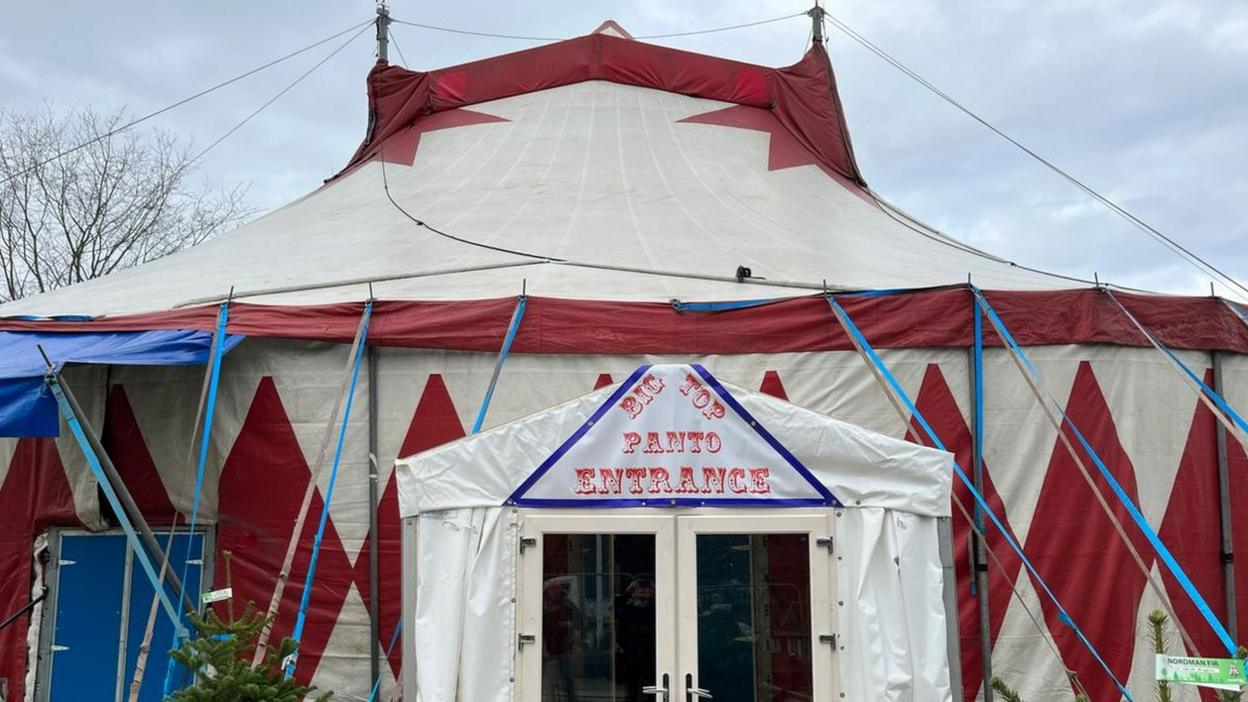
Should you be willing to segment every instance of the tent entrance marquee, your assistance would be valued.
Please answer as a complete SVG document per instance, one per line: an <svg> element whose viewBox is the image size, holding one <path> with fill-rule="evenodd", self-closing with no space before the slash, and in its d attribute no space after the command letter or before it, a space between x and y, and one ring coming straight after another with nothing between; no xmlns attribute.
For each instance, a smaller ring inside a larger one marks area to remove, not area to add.
<svg viewBox="0 0 1248 702"><path fill-rule="evenodd" d="M420 699L665 699L694 699L703 690L718 699L773 699L779 690L796 699L900 699L942 701L952 699L938 521L948 516L952 455L864 430L761 393L721 383L700 365L643 365L622 384L397 462L400 514L415 524L405 575L407 634L404 670L415 670L405 692Z"/></svg>

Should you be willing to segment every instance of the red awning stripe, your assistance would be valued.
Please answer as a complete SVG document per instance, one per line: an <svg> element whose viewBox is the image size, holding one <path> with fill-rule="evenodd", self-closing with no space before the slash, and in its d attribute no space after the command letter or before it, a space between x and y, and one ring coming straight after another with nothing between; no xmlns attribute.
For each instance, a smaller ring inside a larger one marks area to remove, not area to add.
<svg viewBox="0 0 1248 702"><path fill-rule="evenodd" d="M513 352L535 354L679 354L686 355L851 350L852 346L830 316L821 295L780 300L770 305L712 313L682 314L667 303L570 300L529 296L526 321L516 337ZM984 293L1023 346L1102 343L1145 348L1149 344L1102 291L1088 289L1039 292L991 291ZM369 339L375 345L497 352L515 305L515 297L478 300L448 301L377 301ZM968 347L972 342L971 294L966 288L943 288L877 296L837 296L879 348ZM1178 349L1217 350L1248 353L1248 327L1219 298L1141 295L1114 293L1167 346ZM231 306L230 334L350 343L363 306L362 302L309 306L278 306L235 303ZM0 331L137 331L159 329L212 329L218 306L211 305L162 312L99 318L88 321L0 320ZM990 329L985 331L986 345L1002 345Z"/></svg>

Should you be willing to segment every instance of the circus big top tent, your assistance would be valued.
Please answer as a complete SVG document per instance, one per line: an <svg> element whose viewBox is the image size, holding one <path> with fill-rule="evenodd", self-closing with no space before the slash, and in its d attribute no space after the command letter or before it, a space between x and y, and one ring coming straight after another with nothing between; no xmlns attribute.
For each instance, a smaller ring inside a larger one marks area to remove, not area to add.
<svg viewBox="0 0 1248 702"><path fill-rule="evenodd" d="M1144 614L1170 602L1192 653L1226 655L1222 641L1189 595L1190 585L1234 636L1248 590L1233 550L1248 534L1248 520L1226 507L1248 496L1248 466L1237 425L1210 405L1248 406L1248 323L1224 300L1109 290L1000 259L923 225L874 195L857 166L828 56L817 42L796 64L778 70L646 44L609 22L591 35L449 68L420 73L380 62L368 76L369 134L341 172L301 199L193 249L98 279L0 306L0 436L0 500L0 617L19 610L48 587L47 597L0 633L0 671L14 700L94 675L128 682L135 652L116 641L141 638L151 593L118 524L121 520L44 380L43 344L143 516L154 529L195 516L205 552L189 568L206 590L226 587L225 552L229 551L234 602L269 603L311 475L311 502L274 627L275 638L301 629L295 677L343 695L370 696L372 658L384 699L420 666L402 629L414 521L401 519L394 461L620 383L644 363L699 363L721 379L883 435L946 447L985 500L954 479L955 503L992 508L984 530L994 559L976 551L966 517L952 509L954 580L949 583L961 693L974 700L988 666L1033 701L1068 700L1075 685L1100 700L1149 689L1154 663L1139 626ZM222 350L209 423L196 411L211 347ZM126 620L101 633L83 614L110 608L134 585ZM902 675L887 699L929 699ZM304 618L298 614L314 545L319 556ZM1141 523L1158 534L1184 575L1167 566ZM143 699L158 699L160 674L149 676ZM344 366L357 402L343 407ZM1184 368L1209 385L1204 400Z"/></svg>

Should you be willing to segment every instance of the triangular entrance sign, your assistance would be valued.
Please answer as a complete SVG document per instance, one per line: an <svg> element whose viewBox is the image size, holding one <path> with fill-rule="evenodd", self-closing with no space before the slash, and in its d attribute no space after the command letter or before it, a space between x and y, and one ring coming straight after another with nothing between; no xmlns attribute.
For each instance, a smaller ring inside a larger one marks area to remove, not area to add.
<svg viewBox="0 0 1248 702"><path fill-rule="evenodd" d="M550 507L841 506L834 496L704 368L697 364L641 366L560 446L515 491L508 502L521 506Z"/></svg>

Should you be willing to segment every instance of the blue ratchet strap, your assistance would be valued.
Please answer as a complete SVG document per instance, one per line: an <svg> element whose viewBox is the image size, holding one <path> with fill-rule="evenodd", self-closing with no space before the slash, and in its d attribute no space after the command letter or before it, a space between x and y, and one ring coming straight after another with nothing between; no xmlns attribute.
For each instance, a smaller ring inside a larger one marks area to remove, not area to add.
<svg viewBox="0 0 1248 702"><path fill-rule="evenodd" d="M397 624L391 640L387 648L384 658L388 661L393 650L399 639L400 633L402 629L402 618L400 618ZM381 680L381 676L379 675L372 688L367 702L374 702L378 693Z"/></svg>
<svg viewBox="0 0 1248 702"><path fill-rule="evenodd" d="M977 478L983 473L983 445L984 425L983 384L983 339L982 316L972 299L973 327L973 340L972 355L974 391L974 418L975 434L973 438L973 468ZM973 519L978 530L982 534L986 532L982 508L976 503L973 510ZM977 595L978 579L973 574L970 578L970 590L972 595Z"/></svg>
<svg viewBox="0 0 1248 702"><path fill-rule="evenodd" d="M78 418L74 413L55 374L49 372L46 382L57 402L60 411L84 455L91 470L95 477L100 488L121 525L131 548L139 559L142 566L159 598L162 606L174 624L175 630L179 635L184 635L184 629L177 609L173 606L144 546L110 482L104 472L99 458L91 447L84 430Z"/></svg>
<svg viewBox="0 0 1248 702"><path fill-rule="evenodd" d="M1072 630L1128 702L1134 702L1134 698L1114 674L1104 659L1062 605L1047 583L1040 575L1021 547L1009 532L955 459L952 463L955 473L971 493L977 504L989 518L1010 547L1019 557L1024 566L1058 610L1058 619ZM879 370L894 393L906 405L914 420L918 421L935 447L941 450L949 451L892 373L883 362L844 308L829 294L827 300L837 315L874 366Z"/></svg>
<svg viewBox="0 0 1248 702"><path fill-rule="evenodd" d="M1138 320L1132 319L1141 331L1147 336L1149 340L1182 370L1186 376L1197 384L1208 398L1229 418L1244 431L1248 433L1248 422L1228 404L1222 396L1209 386L1193 371L1176 356L1162 341L1144 327Z"/></svg>
<svg viewBox="0 0 1248 702"><path fill-rule="evenodd" d="M366 348L368 329L374 302L370 299L365 305L360 330L360 339L353 365L352 374L328 484L314 541L292 638L298 647L300 642L305 624L320 550L329 515L329 511L338 474L360 369ZM298 655L297 647L284 664L284 676L288 679L293 675Z"/></svg>
<svg viewBox="0 0 1248 702"><path fill-rule="evenodd" d="M671 306L678 312L717 312L751 308L770 304L780 301L779 299L762 299L716 302L683 302L678 299L671 299Z"/></svg>
<svg viewBox="0 0 1248 702"><path fill-rule="evenodd" d="M214 337L215 345L212 351L212 365L210 371L209 387L204 414L194 493L192 514L188 524L188 540L181 578L182 584L187 582L191 557L190 549L196 527L205 476L207 458L211 440L211 432L215 411L215 406L218 393L221 364L225 351L229 313L229 301L220 304ZM177 664L173 659L169 658L164 685L165 696L169 695L175 688L173 677ZM181 637L174 636L174 648L181 645Z"/></svg>
<svg viewBox="0 0 1248 702"><path fill-rule="evenodd" d="M1145 535L1168 569L1179 583L1228 651L1231 658L1236 656L1237 648L1231 637L1187 575L1115 477L1066 412L1057 402L1052 402L1061 414L1064 424L1069 427L1115 495L1124 506L1139 529ZM977 300L1002 338L1024 363L1035 379L1042 381L1042 377L1027 357L981 292L972 288Z"/></svg>
<svg viewBox="0 0 1248 702"><path fill-rule="evenodd" d="M507 358L524 315L527 303L527 296L522 293L519 298L503 342L487 391L472 428L471 434L478 433L484 421L504 363Z"/></svg>

